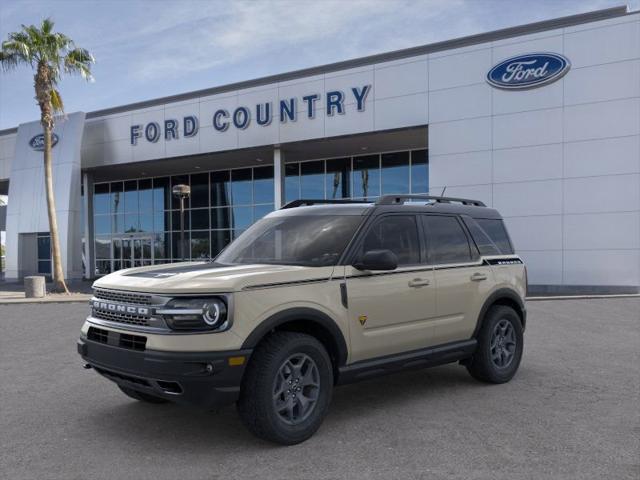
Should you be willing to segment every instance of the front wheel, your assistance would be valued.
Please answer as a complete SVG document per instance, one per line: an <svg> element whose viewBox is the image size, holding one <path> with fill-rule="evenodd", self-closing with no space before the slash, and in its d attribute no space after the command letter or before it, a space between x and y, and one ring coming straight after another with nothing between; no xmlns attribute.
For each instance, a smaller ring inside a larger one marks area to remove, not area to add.
<svg viewBox="0 0 640 480"><path fill-rule="evenodd" d="M477 337L478 342L477 349L467 366L468 371L475 379L489 383L505 383L512 379L518 369L523 353L523 333L520 318L513 308L506 306L498 305L490 308L485 317Z"/></svg>
<svg viewBox="0 0 640 480"><path fill-rule="evenodd" d="M251 432L260 438L280 444L289 445L300 443L312 436L320 426L328 410L332 394L333 382L333 373L331 361L323 345L313 337L305 334L293 332L276 332L263 341L256 349L243 379L238 406L239 413L244 423Z"/></svg>

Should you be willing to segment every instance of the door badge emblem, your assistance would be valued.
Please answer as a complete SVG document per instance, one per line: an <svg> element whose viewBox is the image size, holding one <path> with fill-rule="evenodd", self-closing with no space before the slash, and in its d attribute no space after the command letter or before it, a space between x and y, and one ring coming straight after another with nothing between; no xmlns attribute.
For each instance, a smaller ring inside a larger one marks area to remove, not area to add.
<svg viewBox="0 0 640 480"><path fill-rule="evenodd" d="M366 322L368 317L365 315L359 315L358 320L363 327Z"/></svg>

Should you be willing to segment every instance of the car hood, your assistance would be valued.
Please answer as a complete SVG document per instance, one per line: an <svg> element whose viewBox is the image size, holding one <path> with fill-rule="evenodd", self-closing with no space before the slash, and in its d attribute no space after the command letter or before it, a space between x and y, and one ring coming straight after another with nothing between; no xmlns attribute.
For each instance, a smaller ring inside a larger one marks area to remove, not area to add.
<svg viewBox="0 0 640 480"><path fill-rule="evenodd" d="M292 282L318 280L331 277L334 267L313 267L258 264L229 266L206 262L187 262L167 265L160 265L122 270L110 274L96 281L93 287L100 288L155 293L217 293L237 291L250 287L275 286Z"/></svg>

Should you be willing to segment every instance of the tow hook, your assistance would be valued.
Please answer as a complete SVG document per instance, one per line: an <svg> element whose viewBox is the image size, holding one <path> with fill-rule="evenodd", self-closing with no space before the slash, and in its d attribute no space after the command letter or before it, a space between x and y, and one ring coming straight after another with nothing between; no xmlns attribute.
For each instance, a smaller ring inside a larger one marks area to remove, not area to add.
<svg viewBox="0 0 640 480"><path fill-rule="evenodd" d="M90 364L86 363L83 366L84 369L90 369L93 367Z"/></svg>

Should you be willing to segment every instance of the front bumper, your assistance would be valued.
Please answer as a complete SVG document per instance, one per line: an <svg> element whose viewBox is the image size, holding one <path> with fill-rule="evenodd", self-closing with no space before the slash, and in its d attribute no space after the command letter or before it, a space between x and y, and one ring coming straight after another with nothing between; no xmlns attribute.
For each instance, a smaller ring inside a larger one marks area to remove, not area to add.
<svg viewBox="0 0 640 480"><path fill-rule="evenodd" d="M142 392L158 396L177 403L209 409L235 402L239 396L241 380L252 351L250 349L230 351L204 352L164 352L147 350L139 351L90 340L83 336L77 342L77 351L86 363L100 374L120 385ZM240 365L240 357L245 358Z"/></svg>

